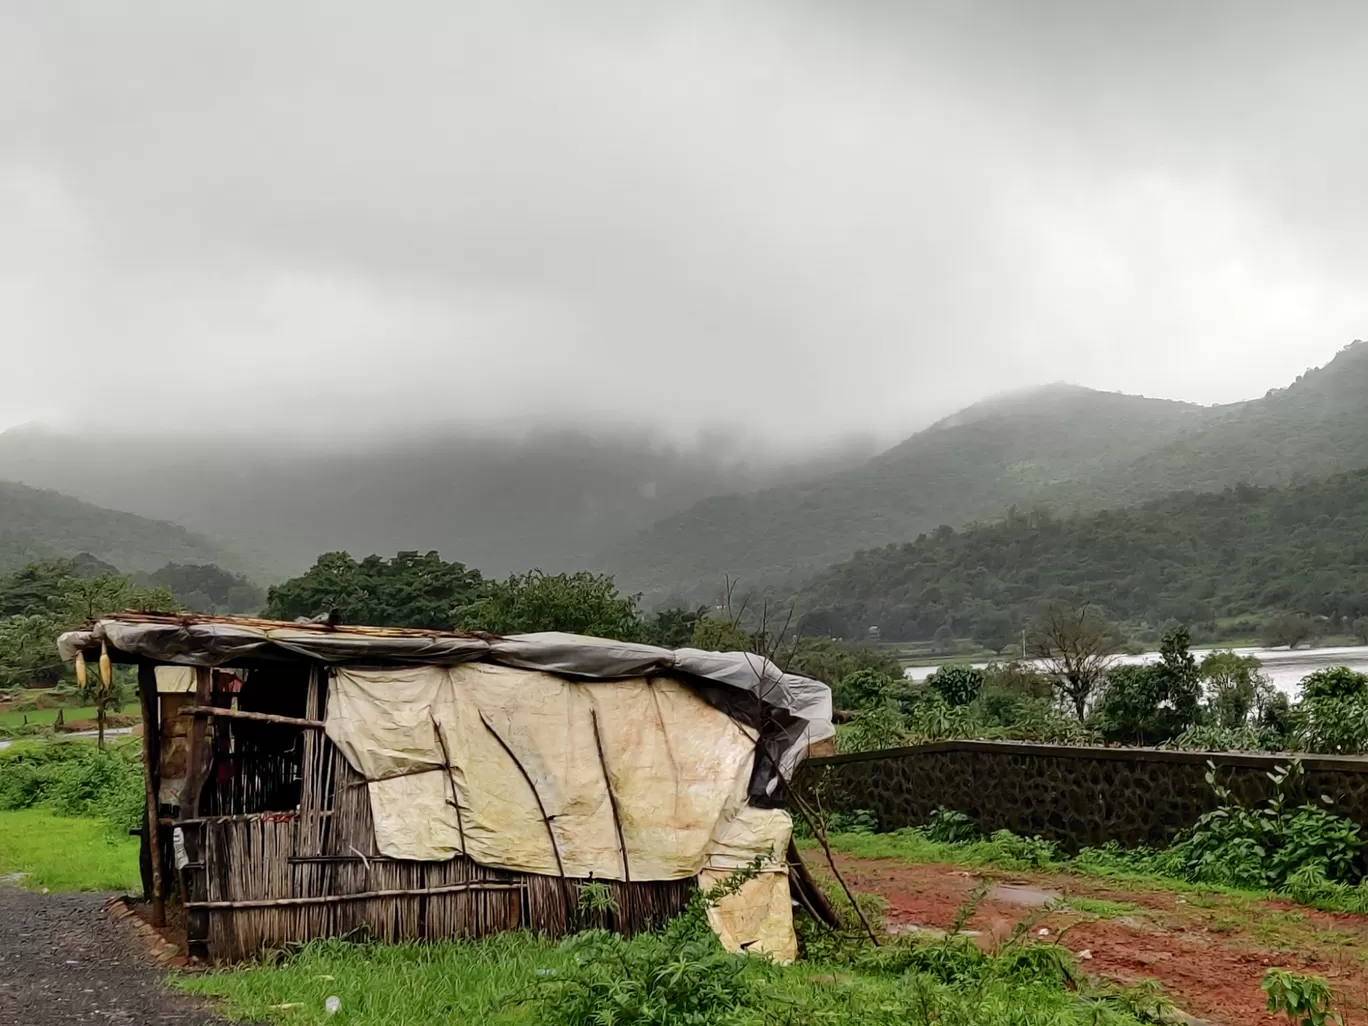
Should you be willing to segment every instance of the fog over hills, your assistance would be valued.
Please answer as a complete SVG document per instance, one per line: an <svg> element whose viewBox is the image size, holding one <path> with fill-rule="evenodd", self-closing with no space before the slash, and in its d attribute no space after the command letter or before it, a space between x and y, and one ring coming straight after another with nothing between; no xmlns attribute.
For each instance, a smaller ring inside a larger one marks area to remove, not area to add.
<svg viewBox="0 0 1368 1026"><path fill-rule="evenodd" d="M333 448L281 441L68 435L27 428L0 433L0 478L58 490L110 508L172 521L222 541L233 567L269 583L303 570L323 551L346 550L358 555L431 549L495 575L535 566L554 571L587 567L638 530L711 494L740 492L821 475L868 458L872 443L854 440L801 462L737 449L716 440L688 448L640 438L600 437L578 432L537 432L521 438L439 430L427 438Z"/></svg>
<svg viewBox="0 0 1368 1026"><path fill-rule="evenodd" d="M1276 486L1368 466L1368 344L1354 343L1324 367L1254 401L1213 408L1057 384L1007 393L973 404L875 455L860 441L788 462L719 441L687 447L640 438L542 430L519 438L443 430L424 438L345 447L245 440L62 435L31 428L0 433L0 478L64 492L92 503L183 526L179 533L137 527L135 544L118 529L81 547L130 570L175 559L217 559L266 583L299 572L324 550L390 554L402 549L431 550L496 575L527 568L608 570L652 601L713 596L725 574L754 586L794 582L862 548L909 540L940 525L997 519L1013 506L1071 512L1134 504L1179 490L1216 490L1241 482ZM45 543L41 517L29 516L29 544L67 553L73 536L63 528Z"/></svg>
<svg viewBox="0 0 1368 1026"><path fill-rule="evenodd" d="M1211 408L1055 384L980 402L920 432L857 467L797 485L769 488L747 496L714 497L652 526L621 553L617 567L626 583L651 590L703 584L723 570L759 583L790 580L866 547L910 540L938 526L1001 517L1011 505L1082 511L1145 501L1180 489L1217 490L1242 481L1270 485L1311 479L1368 465L1368 343L1356 342L1344 348L1326 367L1306 373L1290 386L1249 402Z"/></svg>
<svg viewBox="0 0 1368 1026"><path fill-rule="evenodd" d="M37 489L0 480L0 571L12 570L29 562L89 554L124 571L152 570L171 562L238 564L242 559L220 545L175 524L103 508L56 492Z"/></svg>

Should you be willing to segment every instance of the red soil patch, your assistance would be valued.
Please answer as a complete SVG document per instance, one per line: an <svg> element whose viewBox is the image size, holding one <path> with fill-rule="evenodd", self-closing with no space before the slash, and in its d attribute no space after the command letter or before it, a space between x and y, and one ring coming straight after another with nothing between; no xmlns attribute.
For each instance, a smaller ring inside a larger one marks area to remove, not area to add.
<svg viewBox="0 0 1368 1026"><path fill-rule="evenodd" d="M1028 922L1040 941L1054 939L1080 956L1079 967L1088 973L1129 985L1150 978L1162 984L1168 997L1189 1014L1226 1026L1270 1026L1287 1021L1266 1011L1260 983L1267 968L1277 966L1327 977L1344 1009L1346 1023L1363 1022L1368 1003L1368 967L1356 955L1368 952L1368 917L1320 913L1284 902L1253 901L1217 896L1202 897L1163 891L1126 891L1095 879L1035 873L972 872L950 865L909 865L890 860L868 860L837 856L848 883L856 890L878 894L888 902L886 921L891 932L912 927L943 930L951 926L982 880L1006 885L980 900L963 928L976 933L976 942L987 949L1011 936L1019 923ZM1137 912L1112 918L1072 911L1045 911L1037 906L1053 893L1138 905Z"/></svg>

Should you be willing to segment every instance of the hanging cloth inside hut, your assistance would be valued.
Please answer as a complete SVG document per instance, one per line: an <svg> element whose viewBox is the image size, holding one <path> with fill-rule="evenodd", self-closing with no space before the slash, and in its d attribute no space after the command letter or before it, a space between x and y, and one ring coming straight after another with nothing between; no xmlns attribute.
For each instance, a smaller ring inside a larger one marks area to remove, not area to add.
<svg viewBox="0 0 1368 1026"><path fill-rule="evenodd" d="M484 865L522 872L637 881L674 880L697 876L712 882L769 850L776 857L765 873L716 908L712 924L729 947L766 950L779 959L794 957L791 915L783 857L792 827L787 812L748 805L747 790L755 755L754 734L674 679L657 677L611 682L578 682L545 673L486 663L467 663L454 666L335 671L328 698L327 733L352 765L367 778L378 849L387 857L439 861L462 853Z"/></svg>

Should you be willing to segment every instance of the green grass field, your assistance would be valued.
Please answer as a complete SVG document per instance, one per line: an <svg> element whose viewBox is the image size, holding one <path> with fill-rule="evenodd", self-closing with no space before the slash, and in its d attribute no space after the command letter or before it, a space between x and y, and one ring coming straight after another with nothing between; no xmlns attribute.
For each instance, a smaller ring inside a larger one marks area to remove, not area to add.
<svg viewBox="0 0 1368 1026"><path fill-rule="evenodd" d="M505 934L481 941L387 946L327 941L310 944L283 961L173 980L183 990L220 999L218 1010L236 1020L298 1026L361 1024L368 1026L447 1026L453 1024L584 1026L603 1024L715 1023L719 1026L767 1026L791 1023L820 1023L826 1026L1045 1026L1136 1026L1153 1020L1136 1016L1127 996L1078 993L1049 978L1052 960L1021 953L1002 957L997 968L974 978L947 982L945 970L966 957L964 947L953 944L910 961L934 972L908 972L894 944L882 956L867 951L866 962L807 960L782 967L756 965L743 1003L722 1014L702 1017L659 1005L647 1011L633 1002L645 982L624 983L620 992L606 995L587 1018L569 1011L555 988L581 970L573 943L557 944L526 934ZM662 978L693 971L685 961L658 965ZM340 998L340 1010L332 1016L325 1011L328 996ZM706 973L697 983L706 987L712 980Z"/></svg>
<svg viewBox="0 0 1368 1026"><path fill-rule="evenodd" d="M119 833L104 820L58 816L45 808L0 812L0 875L22 873L24 886L59 891L141 891L138 859L139 846L136 839Z"/></svg>
<svg viewBox="0 0 1368 1026"><path fill-rule="evenodd" d="M0 727L20 727L26 720L29 725L50 725L54 722L59 709L42 709L38 710L0 712ZM97 713L95 706L81 706L62 709L66 723L78 720L94 720Z"/></svg>

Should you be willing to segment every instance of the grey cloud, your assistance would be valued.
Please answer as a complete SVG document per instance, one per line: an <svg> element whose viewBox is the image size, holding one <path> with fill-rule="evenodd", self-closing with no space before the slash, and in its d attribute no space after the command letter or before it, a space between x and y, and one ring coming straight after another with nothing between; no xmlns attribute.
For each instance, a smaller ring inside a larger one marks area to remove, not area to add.
<svg viewBox="0 0 1368 1026"><path fill-rule="evenodd" d="M1356 108L1365 90L1365 16L1359 5L1003 3L697 4L233 4L15 5L0 17L0 303L0 328L10 372L0 424L35 418L268 430L301 421L320 430L370 431L439 422L644 424L676 436L719 425L790 445L859 430L904 431L991 391L1053 379L1209 402L1241 399L1282 383L1365 330L1362 182L1368 155ZM205 409L206 388L229 401Z"/></svg>

